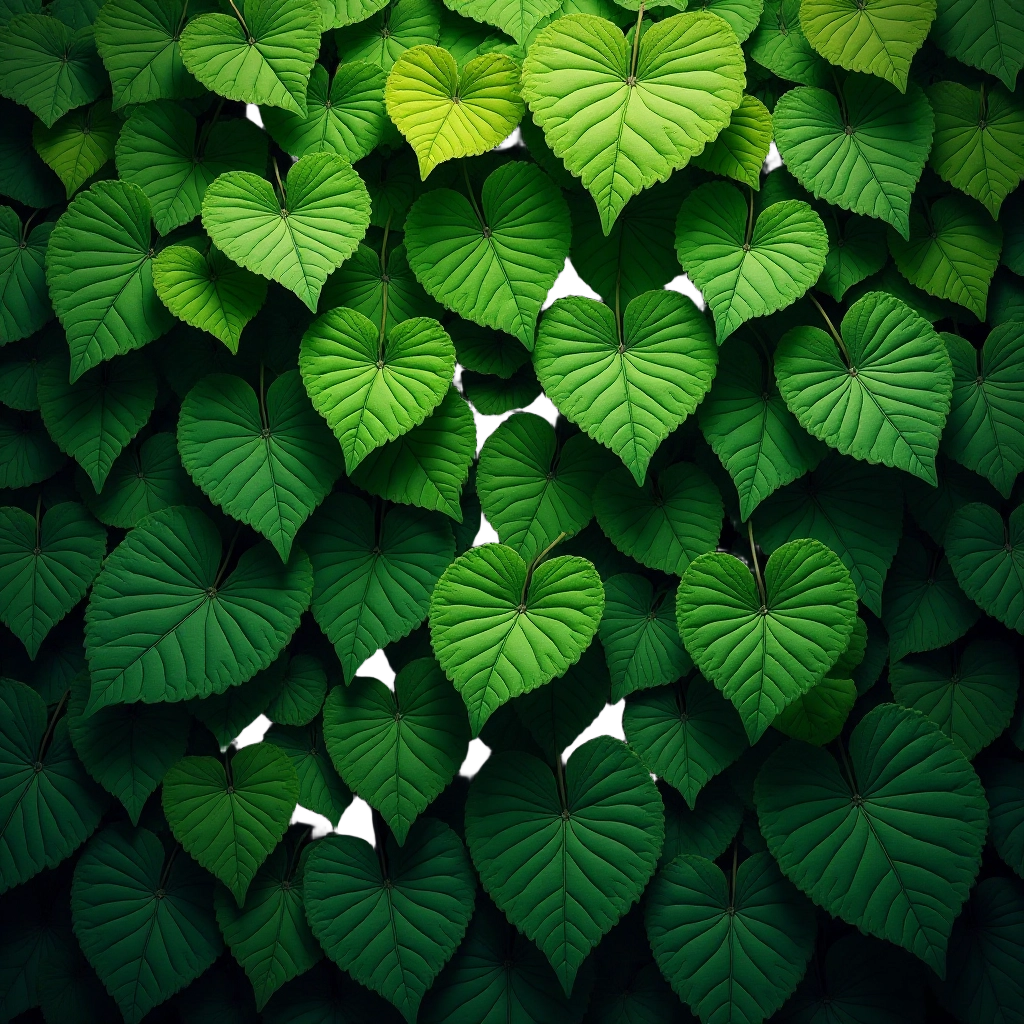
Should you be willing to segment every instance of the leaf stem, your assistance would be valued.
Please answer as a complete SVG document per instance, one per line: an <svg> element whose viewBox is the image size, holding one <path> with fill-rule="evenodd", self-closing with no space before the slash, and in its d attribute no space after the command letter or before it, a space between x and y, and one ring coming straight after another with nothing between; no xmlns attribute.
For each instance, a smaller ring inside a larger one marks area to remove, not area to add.
<svg viewBox="0 0 1024 1024"><path fill-rule="evenodd" d="M735 904L736 882L738 866L738 836L733 840L732 859L732 863L730 879L730 908L734 908Z"/></svg>
<svg viewBox="0 0 1024 1024"><path fill-rule="evenodd" d="M253 42L254 40L250 31L247 26L245 21L237 6L235 5L234 0L229 0L230 5L243 28L246 34L247 41Z"/></svg>
<svg viewBox="0 0 1024 1024"><path fill-rule="evenodd" d="M41 763L47 751L49 743L56 725L57 720L67 700L70 693L70 688L64 691L53 712L48 723L47 728L41 741L37 757L37 762Z"/></svg>
<svg viewBox="0 0 1024 1024"><path fill-rule="evenodd" d="M462 166L468 197L481 225L482 230L488 232L488 227L478 204L469 178L467 165L463 159Z"/></svg>
<svg viewBox="0 0 1024 1024"><path fill-rule="evenodd" d="M230 749L230 744L222 753L222 759L224 764L227 787L230 795L233 790L233 775L231 767L231 760L228 756L228 752Z"/></svg>
<svg viewBox="0 0 1024 1024"><path fill-rule="evenodd" d="M620 355L624 353L624 346L620 297L621 273L621 260L619 266L617 273L615 291L615 307L614 311L618 343L618 350Z"/></svg>
<svg viewBox="0 0 1024 1024"><path fill-rule="evenodd" d="M175 842L172 846L170 853L165 860L161 873L158 885L158 890L164 889L170 876L171 869L181 847Z"/></svg>
<svg viewBox="0 0 1024 1024"><path fill-rule="evenodd" d="M522 590L520 605L520 610L525 610L526 598L532 578L533 573L549 552L565 538L566 534L563 530L540 554L535 557L529 566Z"/></svg>
<svg viewBox="0 0 1024 1024"><path fill-rule="evenodd" d="M197 157L202 157L205 152L205 146L211 133L213 128L219 119L221 113L225 102L225 98L221 97L215 110L213 117L204 124L199 139L195 148L195 153Z"/></svg>
<svg viewBox="0 0 1024 1024"><path fill-rule="evenodd" d="M639 6L638 13L638 17L635 30L630 65L630 72L626 83L631 87L636 85L636 69L643 16L645 12L645 2L642 1Z"/></svg>
<svg viewBox="0 0 1024 1024"><path fill-rule="evenodd" d="M389 830L380 813L376 808L371 808L371 813L375 847L380 865L382 876L385 881L389 880L389 867L386 849L386 843Z"/></svg>
<svg viewBox="0 0 1024 1024"><path fill-rule="evenodd" d="M850 128L848 112L845 100L844 92L836 74L834 66L830 65L829 69L832 77L836 92L836 97L840 107L844 128Z"/></svg>
<svg viewBox="0 0 1024 1024"><path fill-rule="evenodd" d="M30 214L21 227L20 242L27 243L29 229L34 219L43 211L39 209L35 209Z"/></svg>
<svg viewBox="0 0 1024 1024"><path fill-rule="evenodd" d="M382 310L379 333L378 350L378 368L383 369L385 337L389 298L389 277L387 273L387 248L392 214L389 215L385 225L380 257L380 261L382 288Z"/></svg>
<svg viewBox="0 0 1024 1024"><path fill-rule="evenodd" d="M568 812L567 799L567 794L564 773L564 769L560 751L555 750L556 784L560 804L563 812Z"/></svg>
<svg viewBox="0 0 1024 1024"><path fill-rule="evenodd" d="M35 549L41 548L41 517L42 493L40 490L37 501L35 516Z"/></svg>
<svg viewBox="0 0 1024 1024"><path fill-rule="evenodd" d="M807 294L818 310L821 314L831 334L838 346L847 365L850 366L850 358L842 338L821 304L809 290Z"/></svg>
<svg viewBox="0 0 1024 1024"><path fill-rule="evenodd" d="M230 542L228 550L221 563L215 580L211 589L216 592L232 555L241 530L241 524L236 529Z"/></svg>
<svg viewBox="0 0 1024 1024"><path fill-rule="evenodd" d="M752 520L748 519L747 523L748 537L755 576L759 594L761 599L762 607L766 607L766 592L759 566L752 527Z"/></svg>
<svg viewBox="0 0 1024 1024"><path fill-rule="evenodd" d="M305 830L297 839L289 856L285 879L290 880L297 865L302 850L311 835L313 826L308 824Z"/></svg>
<svg viewBox="0 0 1024 1024"><path fill-rule="evenodd" d="M841 762L849 784L855 796L859 795L858 790L856 777L841 738L837 738L835 742L840 755Z"/></svg>
<svg viewBox="0 0 1024 1024"><path fill-rule="evenodd" d="M285 191L279 171L278 163L275 156L272 161L275 177L279 193L280 201L282 210L286 210L286 198Z"/></svg>
<svg viewBox="0 0 1024 1024"><path fill-rule="evenodd" d="M748 215L744 243L744 252L749 251L754 223L754 193L753 189L748 187L749 198L748 201Z"/></svg>
<svg viewBox="0 0 1024 1024"><path fill-rule="evenodd" d="M261 359L259 370L259 391L258 393L260 417L263 430L267 433L267 440L269 437L269 425L265 403L264 376L264 364Z"/></svg>

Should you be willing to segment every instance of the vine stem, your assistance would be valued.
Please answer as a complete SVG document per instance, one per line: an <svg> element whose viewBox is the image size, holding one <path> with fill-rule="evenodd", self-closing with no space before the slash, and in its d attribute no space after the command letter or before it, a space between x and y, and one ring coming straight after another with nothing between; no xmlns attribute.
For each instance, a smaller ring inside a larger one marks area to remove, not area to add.
<svg viewBox="0 0 1024 1024"><path fill-rule="evenodd" d="M471 184L466 163L463 160L462 168L468 196L472 206L477 216L483 231L488 232L488 227L476 199L474 191Z"/></svg>
<svg viewBox="0 0 1024 1024"><path fill-rule="evenodd" d="M41 548L41 518L42 492L40 492L37 498L37 502L35 516L35 549Z"/></svg>
<svg viewBox="0 0 1024 1024"><path fill-rule="evenodd" d="M248 41L254 41L251 33L242 15L233 0L229 0L230 5L243 28L246 34Z"/></svg>
<svg viewBox="0 0 1024 1024"><path fill-rule="evenodd" d="M749 251L754 223L754 193L752 188L748 188L749 197L748 202L748 215L745 235L744 248L744 252Z"/></svg>
<svg viewBox="0 0 1024 1024"><path fill-rule="evenodd" d="M386 268L387 264L387 248L392 214L389 215L385 225L380 257L380 262L382 286L382 310L379 333L378 346L378 368L383 370L384 356L384 348L389 298L389 279Z"/></svg>
<svg viewBox="0 0 1024 1024"><path fill-rule="evenodd" d="M747 520L748 537L754 570L762 606L766 606L766 592L759 566L752 527L752 520Z"/></svg>
<svg viewBox="0 0 1024 1024"><path fill-rule="evenodd" d="M203 126L196 149L197 156L201 156L205 153L205 148L208 138L219 118L225 102L225 98L221 97L215 110L213 117Z"/></svg>
<svg viewBox="0 0 1024 1024"><path fill-rule="evenodd" d="M236 529L231 541L227 552L220 566L212 588L215 592L218 587L232 555L241 529L241 524Z"/></svg>
<svg viewBox="0 0 1024 1024"><path fill-rule="evenodd" d="M521 596L520 607L525 610L526 597L532 578L533 573L549 552L565 538L566 533L563 531L531 562L524 583Z"/></svg>
<svg viewBox="0 0 1024 1024"><path fill-rule="evenodd" d="M262 426L264 430L269 432L269 425L265 403L264 373L265 367L261 360L259 370L259 409Z"/></svg>
<svg viewBox="0 0 1024 1024"><path fill-rule="evenodd" d="M813 294L809 291L807 294L822 316L830 332L838 346L848 366L850 365L850 360L849 355L841 336L834 325L823 307Z"/></svg>
<svg viewBox="0 0 1024 1024"><path fill-rule="evenodd" d="M70 693L70 688L64 691L54 710L40 744L36 761L41 763L46 752L60 713L64 706Z"/></svg>
<svg viewBox="0 0 1024 1024"><path fill-rule="evenodd" d="M567 794L564 775L564 769L560 751L555 750L556 779L556 785L561 806L564 812L568 810L567 803Z"/></svg>
<svg viewBox="0 0 1024 1024"><path fill-rule="evenodd" d="M635 86L636 82L636 69L643 16L645 12L645 3L641 1L638 11L638 17L635 30L630 65L630 73L626 83L630 86Z"/></svg>
<svg viewBox="0 0 1024 1024"><path fill-rule="evenodd" d="M282 209L286 209L286 199L285 192L276 158L273 158L272 162L276 181L279 193L281 205Z"/></svg>

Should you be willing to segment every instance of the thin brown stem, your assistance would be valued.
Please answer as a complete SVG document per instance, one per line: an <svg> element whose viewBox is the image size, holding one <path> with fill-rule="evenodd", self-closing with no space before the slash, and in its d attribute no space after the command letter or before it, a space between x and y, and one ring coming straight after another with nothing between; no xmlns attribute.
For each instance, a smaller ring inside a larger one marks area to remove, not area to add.
<svg viewBox="0 0 1024 1024"><path fill-rule="evenodd" d="M761 599L762 606L766 606L766 591L760 571L752 527L752 520L747 521L748 536L753 566L759 594Z"/></svg>
<svg viewBox="0 0 1024 1024"><path fill-rule="evenodd" d="M636 70L641 33L643 16L645 12L645 3L641 1L638 11L638 17L635 30L630 65L630 71L627 83L630 87L635 86L636 80Z"/></svg>
<svg viewBox="0 0 1024 1024"><path fill-rule="evenodd" d="M837 344L847 365L850 366L850 358L842 338L840 334L832 322L827 313L821 304L811 292L807 292L808 296L817 308L825 321L829 331Z"/></svg>

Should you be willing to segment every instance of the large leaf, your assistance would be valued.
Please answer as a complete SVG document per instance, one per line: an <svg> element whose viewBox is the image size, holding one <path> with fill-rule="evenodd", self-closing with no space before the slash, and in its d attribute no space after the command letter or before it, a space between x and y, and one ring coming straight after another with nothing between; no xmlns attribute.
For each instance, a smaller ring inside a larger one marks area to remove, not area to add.
<svg viewBox="0 0 1024 1024"><path fill-rule="evenodd" d="M1014 0L991 0L988 4L980 5L971 0L938 0L933 35L934 42L948 54L967 64L987 71L1001 79L1008 89L1014 89L1017 74L1024 63L1024 14Z"/></svg>
<svg viewBox="0 0 1024 1024"><path fill-rule="evenodd" d="M605 601L601 579L590 561L576 556L561 556L529 565L516 551L497 543L471 549L452 563L440 577L430 599L431 644L440 664L467 704L474 737L489 717L504 702L547 683L577 661L596 634Z"/></svg>
<svg viewBox="0 0 1024 1024"><path fill-rule="evenodd" d="M334 687L324 708L324 735L333 763L348 786L382 815L399 845L404 844L416 819L453 779L466 756L470 733L464 705L432 658L421 658L406 664L396 677L393 691L374 678L357 677L346 687Z"/></svg>
<svg viewBox="0 0 1024 1024"><path fill-rule="evenodd" d="M268 716L275 723L290 726L304 726L312 722L321 710L327 693L328 685L327 675L321 660L311 655L297 654L288 658L280 687L265 710Z"/></svg>
<svg viewBox="0 0 1024 1024"><path fill-rule="evenodd" d="M24 225L16 212L9 207L0 206L0 292L4 299L0 308L0 345L27 338L49 321L53 314L46 285L44 260L53 225L49 222L40 223L30 230L27 221Z"/></svg>
<svg viewBox="0 0 1024 1024"><path fill-rule="evenodd" d="M102 361L139 348L168 331L174 320L157 297L152 281L153 250L150 203L141 189L124 181L101 181L73 201L52 230L46 257L47 280L54 309L66 333L71 356L71 382Z"/></svg>
<svg viewBox="0 0 1024 1024"><path fill-rule="evenodd" d="M288 642L309 602L314 578L308 557L297 549L285 565L266 541L245 552L229 574L217 529L200 511L178 506L150 515L110 554L94 586L86 616L86 650L93 684L87 714L112 703L176 701L220 693L270 665Z"/></svg>
<svg viewBox="0 0 1024 1024"><path fill-rule="evenodd" d="M298 780L292 761L271 743L261 742L220 758L192 756L183 758L166 773L162 789L162 806L173 834L187 852L230 889L240 909L257 870L283 836L298 800Z"/></svg>
<svg viewBox="0 0 1024 1024"><path fill-rule="evenodd" d="M252 271L283 284L315 312L321 290L329 274L343 263L355 250L369 223L370 201L364 183L344 158L328 153L308 154L292 165L278 195L268 181L251 172L235 171L222 174L207 188L202 205L203 225L216 246L234 261Z"/></svg>
<svg viewBox="0 0 1024 1024"><path fill-rule="evenodd" d="M828 912L869 933L904 946L944 977L946 944L952 924L979 870L987 826L987 808L981 784L965 757L920 714L885 703L866 714L851 735L843 769L828 752L792 740L770 756L757 777L755 796L761 831L784 873Z"/></svg>
<svg viewBox="0 0 1024 1024"><path fill-rule="evenodd" d="M716 325L716 340L720 344L745 321L777 311L795 302L816 282L824 266L828 250L828 237L820 217L805 203L792 200L774 203L753 219L753 193L746 203L740 190L723 182L710 182L691 193L683 203L677 220L676 247L680 263L712 309Z"/></svg>
<svg viewBox="0 0 1024 1024"><path fill-rule="evenodd" d="M346 680L351 680L359 667L374 651L407 635L426 618L431 591L455 553L451 528L441 515L398 506L385 509L379 501L371 505L355 495L332 494L302 535L314 569L313 616L335 647Z"/></svg>
<svg viewBox="0 0 1024 1024"><path fill-rule="evenodd" d="M68 198L114 156L120 121L111 111L109 100L101 99L91 106L70 112L49 128L38 122L33 132L34 146L47 165L53 169L65 186Z"/></svg>
<svg viewBox="0 0 1024 1024"><path fill-rule="evenodd" d="M435 819L423 819L412 830L403 848L390 837L378 836L378 853L364 840L351 836L330 836L314 845L306 862L303 885L306 913L314 934L332 959L361 983L378 992L396 1006L410 1024L414 1022L424 994L461 941L472 915L476 884L465 848L452 830Z"/></svg>
<svg viewBox="0 0 1024 1024"><path fill-rule="evenodd" d="M777 1010L795 989L814 950L816 927L813 906L783 877L769 853L757 853L733 869L731 880L712 860L685 854L670 862L652 883L645 907L645 924L656 961L677 994L700 1017L702 1024L758 1024Z"/></svg>
<svg viewBox="0 0 1024 1024"><path fill-rule="evenodd" d="M538 335L533 364L546 393L567 418L579 424L589 435L615 452L642 486L650 461L659 444L694 411L711 385L717 363L717 353L709 325L692 301L678 292L663 290L643 293L629 303L620 321L614 309L590 299L573 297L557 300L544 315Z"/></svg>
<svg viewBox="0 0 1024 1024"><path fill-rule="evenodd" d="M636 756L620 741L601 735L581 746L558 772L531 754L512 752L492 755L471 783L466 809L467 843L484 887L508 919L538 946L552 964L567 995L571 993L577 972L589 952L639 897L654 872L664 837L664 811L656 787Z"/></svg>
<svg viewBox="0 0 1024 1024"><path fill-rule="evenodd" d="M448 188L423 194L413 205L405 220L405 242L410 266L427 293L468 320L512 334L532 350L536 323L542 305L568 256L571 228L569 211L558 187L535 165L515 161L497 168L486 178L478 201L467 179L468 196Z"/></svg>
<svg viewBox="0 0 1024 1024"><path fill-rule="evenodd" d="M740 104L745 77L743 56L734 33L716 16L704 11L671 16L646 29L632 55L629 43L615 24L589 14L569 15L544 28L531 45L523 69L523 93L551 149L594 196L606 235L629 198L685 165L728 125L733 110Z"/></svg>
<svg viewBox="0 0 1024 1024"><path fill-rule="evenodd" d="M805 87L789 90L778 100L773 115L776 142L785 164L805 188L816 196L854 212L880 218L895 227L904 238L909 236L910 199L929 156L935 119L923 89L912 83L902 99L888 83L849 77L843 85L839 96L818 87Z"/></svg>
<svg viewBox="0 0 1024 1024"><path fill-rule="evenodd" d="M692 561L684 574L677 593L677 617L681 636L697 667L735 704L751 742L756 742L779 713L819 681L847 647L856 620L856 591L849 573L837 555L818 540L794 540L778 548L767 561L762 592L745 564L732 555L717 553L704 554Z"/></svg>
<svg viewBox="0 0 1024 1024"><path fill-rule="evenodd" d="M784 336L775 354L775 374L784 400L804 428L845 455L905 470L933 485L937 483L935 460L949 407L952 384L952 367L944 345L929 323L898 298L882 292L871 292L859 299L845 313L838 336L814 327L796 327Z"/></svg>
<svg viewBox="0 0 1024 1024"><path fill-rule="evenodd" d="M83 598L101 568L106 549L106 531L77 503L64 502L51 506L43 515L39 507L33 516L17 507L0 507L0 619L25 646L30 658L34 659L47 633Z"/></svg>
<svg viewBox="0 0 1024 1024"><path fill-rule="evenodd" d="M519 93L519 66L512 58L500 53L483 54L470 60L460 69L452 55L441 46L420 45L405 51L395 62L389 74L385 94L388 116L410 144L417 155L421 177L424 181L438 163L457 158L479 155L492 149L512 132L522 117L525 107Z"/></svg>

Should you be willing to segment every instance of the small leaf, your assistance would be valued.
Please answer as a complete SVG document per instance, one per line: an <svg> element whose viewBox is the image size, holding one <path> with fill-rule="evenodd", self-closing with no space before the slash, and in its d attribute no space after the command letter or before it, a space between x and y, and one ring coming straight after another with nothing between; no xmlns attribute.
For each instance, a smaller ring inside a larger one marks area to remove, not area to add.
<svg viewBox="0 0 1024 1024"><path fill-rule="evenodd" d="M344 62L362 60L377 64L387 73L406 50L418 45L436 45L439 39L442 6L433 0L394 0L384 5L377 0L348 0L361 9L351 18L354 23L344 32L337 32L339 58ZM375 7L379 13L373 13Z"/></svg>
<svg viewBox="0 0 1024 1024"><path fill-rule="evenodd" d="M852 679L840 677L834 667L831 673L789 705L778 717L773 724L778 730L790 737L819 747L833 741L841 732L853 708L858 695L856 686Z"/></svg>
<svg viewBox="0 0 1024 1024"><path fill-rule="evenodd" d="M44 261L53 225L50 221L36 225L30 232L12 208L0 205L0 293L5 298L0 307L0 346L27 338L46 324L53 316L46 282Z"/></svg>
<svg viewBox="0 0 1024 1024"><path fill-rule="evenodd" d="M109 100L100 100L90 107L70 112L49 128L39 122L33 132L33 144L46 164L52 168L64 184L69 198L95 173L113 158L120 122L111 114Z"/></svg>
<svg viewBox="0 0 1024 1024"><path fill-rule="evenodd" d="M836 300L840 301L850 288L872 276L884 267L888 259L885 227L877 221L854 214L847 217L844 223L840 221L835 210L830 210L832 216L825 219L825 225L829 235L830 248L818 284Z"/></svg>
<svg viewBox="0 0 1024 1024"><path fill-rule="evenodd" d="M333 828L337 826L345 810L352 801L353 795L336 772L326 749L321 720L317 718L307 726L299 727L273 725L265 735L265 740L279 748L290 758L298 776L299 788L299 805L327 818Z"/></svg>
<svg viewBox="0 0 1024 1024"><path fill-rule="evenodd" d="M750 56L754 61L783 79L809 86L823 87L830 84L829 65L812 47L804 34L800 21L800 0L765 0L759 23L748 43Z"/></svg>
<svg viewBox="0 0 1024 1024"><path fill-rule="evenodd" d="M221 747L226 747L232 744L245 728L262 714L281 687L287 656L281 656L266 669L259 672L251 679L240 685L230 687L221 693L190 700L187 704L187 710L197 719L205 725Z"/></svg>
<svg viewBox="0 0 1024 1024"><path fill-rule="evenodd" d="M66 460L64 456L49 437L38 415L30 413L19 413L0 408L0 487L15 489L30 486L45 480L58 471Z"/></svg>
<svg viewBox="0 0 1024 1024"><path fill-rule="evenodd" d="M745 94L740 104L732 113L730 122L707 148L693 159L694 165L708 171L725 176L746 184L753 189L759 189L761 172L773 138L773 127L771 115L763 103L755 97Z"/></svg>
<svg viewBox="0 0 1024 1024"><path fill-rule="evenodd" d="M280 688L264 711L273 723L288 726L305 726L314 720L322 708L328 687L327 675L320 660L310 655L298 654L289 656Z"/></svg>
<svg viewBox="0 0 1024 1024"><path fill-rule="evenodd" d="M991 840L999 856L1019 877L1024 877L1024 765L1017 761L1000 758L987 770L985 777L987 799L990 809Z"/></svg>

